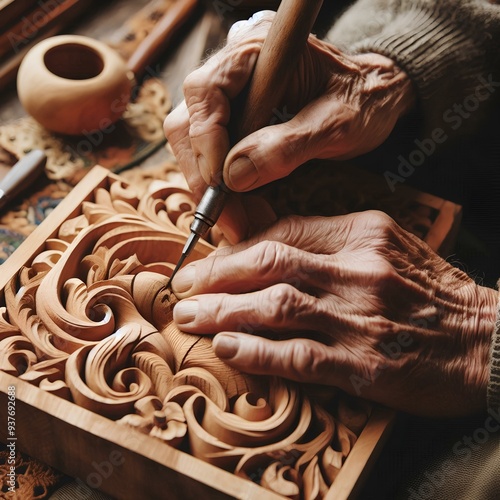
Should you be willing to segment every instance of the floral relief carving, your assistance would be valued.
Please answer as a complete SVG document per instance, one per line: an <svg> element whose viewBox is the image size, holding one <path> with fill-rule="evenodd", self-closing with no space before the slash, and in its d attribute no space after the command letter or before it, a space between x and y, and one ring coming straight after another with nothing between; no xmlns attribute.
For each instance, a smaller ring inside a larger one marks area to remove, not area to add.
<svg viewBox="0 0 500 500"><path fill-rule="evenodd" d="M177 299L165 286L182 250L196 204L187 189L172 183L156 186L155 191L139 199L134 188L111 176L108 186L95 189L91 200L82 204L80 212L65 221L37 253L30 265L21 269L4 290L4 303L0 311L0 369L42 389L144 434L148 434L201 459L291 498L322 498L337 475L370 414L370 405L361 405L353 412L344 398L320 397L321 392L280 379L251 376L232 370L213 354L210 337L186 334L178 330L172 320L172 311ZM202 258L214 248L211 243L202 240L193 253L192 259ZM220 235L214 231L212 243L220 242Z"/></svg>

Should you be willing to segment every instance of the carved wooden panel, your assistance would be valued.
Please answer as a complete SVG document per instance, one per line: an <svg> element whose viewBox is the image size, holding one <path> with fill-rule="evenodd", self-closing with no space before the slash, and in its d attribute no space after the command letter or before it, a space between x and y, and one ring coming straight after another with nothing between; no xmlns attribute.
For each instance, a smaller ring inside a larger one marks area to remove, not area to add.
<svg viewBox="0 0 500 500"><path fill-rule="evenodd" d="M272 378L249 376L229 368L213 354L210 337L184 334L172 323L172 309L177 298L164 287L184 244L195 204L187 190L170 183L139 199L133 186L97 166L3 265L0 280L0 439L10 443L6 415L8 387L16 387L16 447L118 498L192 498L198 493L207 498L347 498L355 487L388 428L393 415L342 394ZM190 259L202 258L214 248L210 243L200 242Z"/></svg>

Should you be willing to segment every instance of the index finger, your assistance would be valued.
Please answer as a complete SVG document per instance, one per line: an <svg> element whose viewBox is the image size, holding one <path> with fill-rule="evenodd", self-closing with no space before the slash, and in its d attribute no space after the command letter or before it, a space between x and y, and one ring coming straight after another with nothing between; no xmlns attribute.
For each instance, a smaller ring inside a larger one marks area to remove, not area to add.
<svg viewBox="0 0 500 500"><path fill-rule="evenodd" d="M315 254L331 254L341 251L350 243L352 229L360 216L359 212L345 215L327 217L319 216L310 216L306 217L292 215L280 219L275 223L252 235L252 237L233 246L219 248L213 253L219 256L236 254L254 246L259 243L266 240L279 242Z"/></svg>
<svg viewBox="0 0 500 500"><path fill-rule="evenodd" d="M189 118L189 135L191 146L197 166L202 177L207 184L218 184L222 179L221 173L224 160L230 148L230 139L227 127L230 121L231 111L230 101L236 97L244 88L251 75L262 44L256 41L252 43L238 43L227 46L214 56L204 65L189 75L184 82L184 92Z"/></svg>

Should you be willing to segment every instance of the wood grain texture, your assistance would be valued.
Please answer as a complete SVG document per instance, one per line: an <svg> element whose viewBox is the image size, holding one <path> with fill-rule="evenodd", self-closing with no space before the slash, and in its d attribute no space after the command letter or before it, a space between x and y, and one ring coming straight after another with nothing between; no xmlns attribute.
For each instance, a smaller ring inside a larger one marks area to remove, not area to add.
<svg viewBox="0 0 500 500"><path fill-rule="evenodd" d="M184 334L172 323L172 308L177 298L164 286L180 251L196 204L184 187L158 184L148 196L137 197L132 187L100 168L93 170L46 222L21 246L18 258L7 262L2 282L4 306L0 308L0 367L3 392L8 385L16 385L19 448L70 474L119 498L161 498L161 490L175 488L171 498L190 498L191 492L208 496L260 497L323 498L338 478L346 460L356 449L358 458L351 474L346 475L344 491L350 491L379 441L375 437L385 429L383 418L360 446L358 437L370 416L371 404L349 411L341 393L323 397L286 380L249 376L233 371L214 355L209 337ZM214 248L202 241L190 258L200 258Z"/></svg>

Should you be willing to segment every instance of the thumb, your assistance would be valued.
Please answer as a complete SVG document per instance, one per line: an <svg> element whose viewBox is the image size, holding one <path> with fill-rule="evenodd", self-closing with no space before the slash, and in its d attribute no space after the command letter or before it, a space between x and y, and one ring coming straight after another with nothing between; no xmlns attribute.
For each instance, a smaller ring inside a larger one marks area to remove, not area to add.
<svg viewBox="0 0 500 500"><path fill-rule="evenodd" d="M295 124L288 123L265 127L251 134L240 141L232 148L225 159L223 175L225 183L232 191L243 192L252 190L288 175L300 165L311 158L308 153L303 136L300 131L296 130Z"/></svg>
<svg viewBox="0 0 500 500"><path fill-rule="evenodd" d="M278 376L296 381L334 385L339 364L335 358L334 350L325 345L315 341L302 338L289 340L275 341L253 335L231 332L221 332L214 337L213 346L216 355L227 364L245 373Z"/></svg>
<svg viewBox="0 0 500 500"><path fill-rule="evenodd" d="M226 185L233 191L242 192L252 190L288 175L299 166L309 160L316 158L328 158L331 150L330 131L332 123L331 104L326 96L322 96L306 106L296 115L291 115L285 105L280 112L275 110L274 121L289 120L283 123L267 126L249 135L237 143L229 152L225 160L223 174Z"/></svg>

